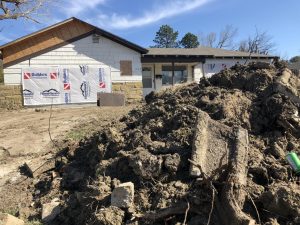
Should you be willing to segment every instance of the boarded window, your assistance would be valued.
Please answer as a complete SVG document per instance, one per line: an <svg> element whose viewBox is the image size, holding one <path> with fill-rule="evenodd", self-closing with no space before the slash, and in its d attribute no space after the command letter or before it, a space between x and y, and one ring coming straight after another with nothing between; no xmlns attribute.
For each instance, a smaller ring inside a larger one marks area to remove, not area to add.
<svg viewBox="0 0 300 225"><path fill-rule="evenodd" d="M120 62L120 66L121 76L132 75L132 61L130 60L121 60Z"/></svg>

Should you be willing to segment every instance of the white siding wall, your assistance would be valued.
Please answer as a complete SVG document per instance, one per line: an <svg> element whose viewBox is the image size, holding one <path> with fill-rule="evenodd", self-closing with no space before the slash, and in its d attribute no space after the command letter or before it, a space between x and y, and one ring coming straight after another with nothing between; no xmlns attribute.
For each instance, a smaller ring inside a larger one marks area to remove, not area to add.
<svg viewBox="0 0 300 225"><path fill-rule="evenodd" d="M205 76L208 77L212 76L214 74L219 72L223 67L225 64L228 69L237 63L239 63L243 65L246 61L246 59L206 59L206 61L204 65L203 63L203 68ZM269 62L271 62L271 60L267 59L249 59L251 60L247 60L247 63L258 61ZM202 75L203 77L203 73L202 71Z"/></svg>
<svg viewBox="0 0 300 225"><path fill-rule="evenodd" d="M99 43L93 43L92 36L89 36L84 38L35 57L4 69L4 80L5 84L21 84L21 70L25 67L53 67L64 66L71 67L81 65L87 65L93 67L101 65L106 65L111 67L112 82L125 82L123 81L131 82L142 81L141 54L124 46L103 37L100 37ZM132 60L132 68L133 76L120 76L120 60Z"/></svg>
<svg viewBox="0 0 300 225"><path fill-rule="evenodd" d="M194 81L199 82L201 77L203 77L203 70L202 66L203 68L203 63L201 63L197 64L194 68Z"/></svg>

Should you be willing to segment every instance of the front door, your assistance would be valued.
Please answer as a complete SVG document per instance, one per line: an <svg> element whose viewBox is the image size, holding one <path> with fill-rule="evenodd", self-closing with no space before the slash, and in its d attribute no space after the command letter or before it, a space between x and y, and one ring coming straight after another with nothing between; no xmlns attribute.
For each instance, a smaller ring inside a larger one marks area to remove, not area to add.
<svg viewBox="0 0 300 225"><path fill-rule="evenodd" d="M154 91L153 84L152 68L150 67L143 67L142 70L142 74L143 90L143 97L144 97L150 93L152 91Z"/></svg>

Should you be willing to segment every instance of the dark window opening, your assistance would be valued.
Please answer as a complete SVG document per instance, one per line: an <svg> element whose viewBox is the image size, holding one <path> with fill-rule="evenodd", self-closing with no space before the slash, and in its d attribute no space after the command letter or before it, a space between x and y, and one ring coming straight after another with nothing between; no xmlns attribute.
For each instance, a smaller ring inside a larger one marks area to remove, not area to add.
<svg viewBox="0 0 300 225"><path fill-rule="evenodd" d="M174 84L184 83L187 82L187 70L186 66L174 66ZM173 67L171 66L162 66L162 84L167 86L168 85L173 85L173 79L172 75Z"/></svg>

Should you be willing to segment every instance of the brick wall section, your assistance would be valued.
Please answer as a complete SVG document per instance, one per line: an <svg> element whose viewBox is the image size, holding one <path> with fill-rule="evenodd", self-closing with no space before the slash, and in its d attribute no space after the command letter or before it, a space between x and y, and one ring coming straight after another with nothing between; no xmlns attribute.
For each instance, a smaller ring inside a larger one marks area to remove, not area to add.
<svg viewBox="0 0 300 225"><path fill-rule="evenodd" d="M0 84L0 108L8 108L6 109L21 107L22 105L22 92L21 85L4 85Z"/></svg>
<svg viewBox="0 0 300 225"><path fill-rule="evenodd" d="M126 98L126 102L127 104L138 103L142 101L142 90L142 82L121 82L115 83L116 82L112 83L112 92L115 93L124 93Z"/></svg>

